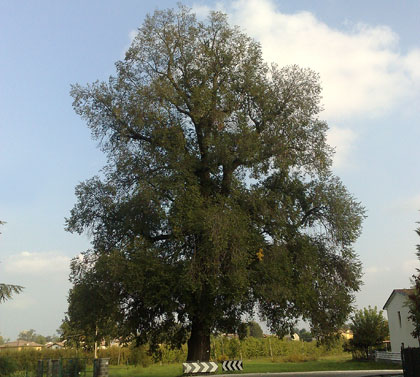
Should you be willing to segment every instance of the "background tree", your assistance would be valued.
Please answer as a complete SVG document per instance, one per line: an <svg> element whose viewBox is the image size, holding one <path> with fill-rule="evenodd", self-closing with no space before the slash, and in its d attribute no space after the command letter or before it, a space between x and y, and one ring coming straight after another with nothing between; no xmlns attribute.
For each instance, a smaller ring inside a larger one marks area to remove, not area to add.
<svg viewBox="0 0 420 377"><path fill-rule="evenodd" d="M411 334L414 338L418 339L420 345L420 275L412 275L412 281L414 284L412 291L413 292L408 295L409 299L408 308L409 308L409 312L408 319L413 323L414 329Z"/></svg>
<svg viewBox="0 0 420 377"><path fill-rule="evenodd" d="M45 344L48 342L53 342L58 340L58 337L54 335L52 336L46 336L36 333L35 329L31 329L29 330L22 330L18 335L18 340L23 340L33 342L40 344Z"/></svg>
<svg viewBox="0 0 420 377"><path fill-rule="evenodd" d="M419 341L419 347L420 345L420 270L416 268L417 272L417 275L413 275L412 278L413 288L412 293L408 294L409 301L408 305L409 309L409 315L408 317L411 321L413 323L414 329L411 335ZM415 246L417 250L416 255L420 260L420 245ZM414 231L420 236L420 228L418 228Z"/></svg>
<svg viewBox="0 0 420 377"><path fill-rule="evenodd" d="M38 335L34 329L29 329L31 330L23 330L19 332L18 336L18 340L33 341L35 341L35 339Z"/></svg>
<svg viewBox="0 0 420 377"><path fill-rule="evenodd" d="M4 337L0 335L0 345L4 344L5 343L9 342L9 338L4 338Z"/></svg>
<svg viewBox="0 0 420 377"><path fill-rule="evenodd" d="M389 335L389 330L387 321L383 316L383 311L377 311L377 307L371 308L370 306L361 310L357 310L351 320L350 328L353 333L353 337L350 341L350 345L353 350L360 351L367 360L373 350L377 347L382 345L384 341Z"/></svg>
<svg viewBox="0 0 420 377"><path fill-rule="evenodd" d="M23 287L18 285L0 283L0 303L5 301L11 298L13 294L17 294L23 291ZM0 221L0 225L2 225L6 223L4 221Z"/></svg>
<svg viewBox="0 0 420 377"><path fill-rule="evenodd" d="M78 263L75 260L71 263L73 288L70 290L68 298L68 310L65 318L60 328L60 338L77 347L83 345L84 348L90 350L94 349L95 344L105 339L109 340L112 336L116 335L116 325L118 320L115 316L116 312L111 295L112 287L109 290L107 286L102 284L102 279L98 281L95 277L103 273L107 273L107 267L102 263L108 261L102 258L95 266L95 274L91 274L93 270L90 270L89 266ZM77 278L82 275L83 279Z"/></svg>
<svg viewBox="0 0 420 377"><path fill-rule="evenodd" d="M361 268L352 246L360 232L363 210L331 170L332 149L326 144L327 124L319 119L321 90L317 74L295 66L280 68L263 63L260 45L227 23L226 15L213 11L206 22L198 21L188 9L181 7L177 10L159 11L147 17L123 60L116 63L117 74L108 81L85 86L73 85L74 110L84 118L108 159L102 178L94 177L76 187L77 202L67 222L67 230L92 234L92 249L76 262L71 274L76 284L106 286L105 315L111 315L125 339L135 338L138 343L150 342L152 347L166 338L174 346L178 346L188 338L188 360L209 360L210 335L213 331L234 332L243 315L256 313L265 318L272 332L290 331L300 316L309 322L317 337L336 331L350 312L354 293L360 286Z"/></svg>
<svg viewBox="0 0 420 377"><path fill-rule="evenodd" d="M250 332L249 328L248 323L244 322L241 322L238 327L237 332L238 336L240 340L244 340L245 338L249 337Z"/></svg>
<svg viewBox="0 0 420 377"><path fill-rule="evenodd" d="M263 331L261 327L258 323L254 321L251 321L247 324L249 328L249 336L257 338L263 338Z"/></svg>
<svg viewBox="0 0 420 377"><path fill-rule="evenodd" d="M301 341L310 342L313 340L313 336L311 332L304 328L301 329L296 331L296 332L299 336L299 338Z"/></svg>

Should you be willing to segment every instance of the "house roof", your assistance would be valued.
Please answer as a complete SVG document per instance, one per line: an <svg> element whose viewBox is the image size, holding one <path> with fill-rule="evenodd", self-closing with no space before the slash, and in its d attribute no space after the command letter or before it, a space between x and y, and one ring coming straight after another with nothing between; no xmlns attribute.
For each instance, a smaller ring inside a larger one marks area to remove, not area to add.
<svg viewBox="0 0 420 377"><path fill-rule="evenodd" d="M407 296L412 293L414 293L414 289L394 289L383 307L384 310L386 310L393 297L397 294L401 294L402 295Z"/></svg>
<svg viewBox="0 0 420 377"><path fill-rule="evenodd" d="M45 344L46 349L47 348L50 348L54 346L55 345L60 347L64 347L65 346L64 342L49 342Z"/></svg>
<svg viewBox="0 0 420 377"><path fill-rule="evenodd" d="M19 347L43 347L43 345L39 344L38 343L24 340L16 340L18 341L9 342L2 345L0 345L0 348Z"/></svg>

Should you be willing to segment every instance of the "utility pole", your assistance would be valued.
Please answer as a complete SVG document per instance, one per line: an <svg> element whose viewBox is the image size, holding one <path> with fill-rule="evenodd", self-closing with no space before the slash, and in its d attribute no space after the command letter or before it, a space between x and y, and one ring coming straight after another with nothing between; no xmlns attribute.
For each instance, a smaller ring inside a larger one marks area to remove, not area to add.
<svg viewBox="0 0 420 377"><path fill-rule="evenodd" d="M94 358L96 359L98 358L97 351L98 348L97 343L98 327L96 324L95 335L94 351Z"/></svg>

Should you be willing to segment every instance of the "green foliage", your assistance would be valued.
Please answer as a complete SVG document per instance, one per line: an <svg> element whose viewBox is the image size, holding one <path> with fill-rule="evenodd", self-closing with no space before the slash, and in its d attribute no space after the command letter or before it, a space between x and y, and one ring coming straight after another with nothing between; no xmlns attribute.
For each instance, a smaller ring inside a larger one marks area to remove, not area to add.
<svg viewBox="0 0 420 377"><path fill-rule="evenodd" d="M2 338L4 337L0 335L0 345L1 345L9 341L9 339L8 338L4 339L6 338Z"/></svg>
<svg viewBox="0 0 420 377"><path fill-rule="evenodd" d="M353 317L352 316L350 327L353 333L353 337L349 342L351 348L355 356L359 355L364 358L368 359L374 349L382 345L383 342L389 335L388 323L383 316L383 311L378 312L377 307L372 308L370 307L356 311Z"/></svg>
<svg viewBox="0 0 420 377"><path fill-rule="evenodd" d="M112 339L116 334L116 318L111 315L115 310L114 305L106 286L99 283L87 268L84 272L84 279L80 279L76 276L73 277L73 286L69 293L68 300L68 311L60 327L61 339L67 340L68 344L74 346L92 350L95 342L99 342L105 339ZM101 270L98 262L96 273L101 271ZM74 272L76 270L75 261L72 264Z"/></svg>
<svg viewBox="0 0 420 377"><path fill-rule="evenodd" d="M249 331L249 336L257 338L262 338L263 336L263 331L261 327L258 323L254 321L250 321L249 323L248 321Z"/></svg>
<svg viewBox="0 0 420 377"><path fill-rule="evenodd" d="M303 328L303 329L298 330L297 333L299 335L299 339L306 342L311 342L313 340L313 336L311 332Z"/></svg>
<svg viewBox="0 0 420 377"><path fill-rule="evenodd" d="M248 321L250 322L241 322L238 327L237 329L237 333L240 340L244 340L245 338L250 336L258 338L262 338L263 336L263 331L261 327L257 322L253 321Z"/></svg>
<svg viewBox="0 0 420 377"><path fill-rule="evenodd" d="M342 354L343 341L337 342L333 347L319 346L316 341L310 342L282 340L274 336L263 338L259 338L249 337L244 340L240 340L235 338L229 338L222 336L212 338L211 358L214 360L219 360L223 358L229 359L231 355L235 354L235 357L240 357L246 359L271 358L271 354L276 361L298 360L303 361L312 360L316 360L322 356ZM270 349L270 342L271 344L271 352Z"/></svg>
<svg viewBox="0 0 420 377"><path fill-rule="evenodd" d="M413 275L412 278L414 285L412 292L408 295L409 299L409 305L408 303L409 311L409 315L408 317L413 324L414 329L411 333L412 336L417 339L420 339L420 275Z"/></svg>
<svg viewBox="0 0 420 377"><path fill-rule="evenodd" d="M148 352L148 348L144 345L136 347L134 345L130 347L130 353L129 360L128 360L131 365L136 365L134 366L140 365L144 367L148 366L152 363L152 359Z"/></svg>
<svg viewBox="0 0 420 377"><path fill-rule="evenodd" d="M0 283L0 303L5 301L11 298L13 294L17 294L21 293L24 288L22 286L9 284ZM0 225L2 225L6 223L4 221L0 221Z"/></svg>
<svg viewBox="0 0 420 377"><path fill-rule="evenodd" d="M248 325L249 324L245 322L241 322L238 327L237 332L238 336L240 340L243 340L250 335L250 330Z"/></svg>
<svg viewBox="0 0 420 377"><path fill-rule="evenodd" d="M420 339L420 270L417 268L417 275L412 276L413 287L413 291L408 295L409 299L409 305L408 303L409 310L409 314L408 318L410 319L414 326L414 330L411 334L415 339ZM420 260L420 243L416 247L417 250L416 255ZM416 232L420 237L420 228L416 228Z"/></svg>
<svg viewBox="0 0 420 377"><path fill-rule="evenodd" d="M86 86L74 85L71 92L74 109L86 122L109 160L101 178L95 177L76 186L77 201L67 222L67 230L80 233L87 231L92 235L92 250L73 262L71 277L74 287L70 294L67 321L71 330L85 329L91 337L95 328L103 335L113 330L107 323L117 324L118 336L148 345L155 352L163 342L180 347L190 335L189 360L207 360L212 331L231 332L238 327L241 317L257 310L274 333L290 332L299 316L309 321L316 337L336 332L350 312L354 293L360 286L361 268L352 246L360 233L363 209L331 171L332 150L326 143L327 124L319 119L321 91L318 75L310 70L292 66L281 68L263 62L260 45L237 29L230 27L224 14L214 11L205 22L198 21L188 8L180 6L178 10L157 11L146 18L124 59L116 64L117 73L106 82L97 82ZM83 298L85 290L91 292L95 305ZM91 309L93 316L84 316Z"/></svg>
<svg viewBox="0 0 420 377"><path fill-rule="evenodd" d="M226 353L228 356L230 360L233 360L241 358L240 357L241 345L239 340L235 338L232 338L228 343L226 347Z"/></svg>
<svg viewBox="0 0 420 377"><path fill-rule="evenodd" d="M17 366L13 359L9 357L6 357L2 355L0 355L0 376L3 377L9 376L17 370Z"/></svg>
<svg viewBox="0 0 420 377"><path fill-rule="evenodd" d="M9 284L0 283L0 303L5 301L11 298L13 294L17 294L23 291L23 287L22 286Z"/></svg>

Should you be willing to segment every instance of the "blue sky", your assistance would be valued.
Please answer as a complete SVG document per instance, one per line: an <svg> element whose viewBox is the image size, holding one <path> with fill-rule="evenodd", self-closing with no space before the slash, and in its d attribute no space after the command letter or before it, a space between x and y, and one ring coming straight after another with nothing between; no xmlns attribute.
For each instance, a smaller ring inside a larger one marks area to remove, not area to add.
<svg viewBox="0 0 420 377"><path fill-rule="evenodd" d="M141 1L0 1L0 219L8 222L0 231L0 281L25 285L25 292L0 307L0 335L15 339L19 331L32 328L44 335L54 334L65 313L70 259L89 247L89 238L64 232L64 220L75 202L74 187L80 182L96 174L104 164L104 157L96 147L84 122L73 112L69 90L72 83L85 83L105 79L114 72L114 62L122 58L133 34L148 12L176 6L176 1L145 2ZM324 90L324 111L321 115L330 125L329 140L336 148L334 170L368 211L363 233L355 247L364 267L364 285L355 298L359 308L369 305L383 306L392 289L408 287L410 277L419 265L415 255L415 246L420 240L414 231L420 218L420 176L418 172L420 129L419 125L420 107L420 27L416 18L420 11L420 2L320 0L299 1L250 0L246 1L185 1L202 17L210 9L221 9L228 13L232 23L240 25L247 33L262 43L264 57L281 65L295 63L319 71Z"/></svg>

